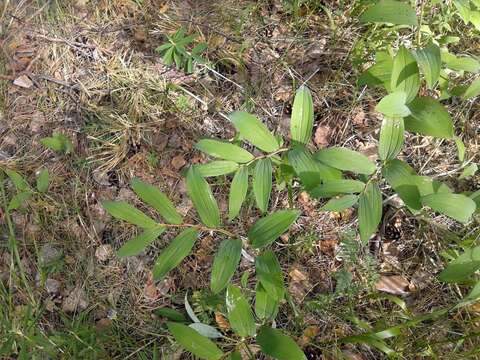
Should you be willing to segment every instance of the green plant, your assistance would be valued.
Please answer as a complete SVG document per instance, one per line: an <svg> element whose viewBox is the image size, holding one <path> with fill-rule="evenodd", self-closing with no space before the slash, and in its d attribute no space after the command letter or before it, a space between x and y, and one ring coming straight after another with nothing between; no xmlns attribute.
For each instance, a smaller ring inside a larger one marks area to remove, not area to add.
<svg viewBox="0 0 480 360"><path fill-rule="evenodd" d="M197 36L196 34L186 35L186 31L182 26L171 36L167 36L168 42L157 47L155 51L163 56L163 60L166 65L171 65L175 63L177 69L182 69L187 73L193 72L194 63L204 63L205 61L200 55L206 50L207 46L205 43L201 42L192 47L194 41ZM191 46L191 50L187 49Z"/></svg>
<svg viewBox="0 0 480 360"><path fill-rule="evenodd" d="M66 135L59 133L54 133L52 137L47 137L40 140L41 144L46 147L52 150L57 152L61 152L65 154L69 154L74 151L73 145L70 139Z"/></svg>

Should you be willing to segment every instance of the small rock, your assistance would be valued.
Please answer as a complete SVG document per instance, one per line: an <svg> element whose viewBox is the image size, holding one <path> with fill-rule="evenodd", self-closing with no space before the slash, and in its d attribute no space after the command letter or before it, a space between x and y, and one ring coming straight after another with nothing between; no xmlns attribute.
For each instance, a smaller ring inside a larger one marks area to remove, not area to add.
<svg viewBox="0 0 480 360"><path fill-rule="evenodd" d="M46 291L50 294L57 294L59 291L61 285L59 281L54 279L48 278L47 279L45 283L45 287Z"/></svg>
<svg viewBox="0 0 480 360"><path fill-rule="evenodd" d="M57 260L61 258L62 254L62 251L55 247L54 245L50 244L46 244L41 248L40 253L40 261L44 264L48 264Z"/></svg>
<svg viewBox="0 0 480 360"><path fill-rule="evenodd" d="M62 304L62 310L66 313L70 313L83 311L88 307L88 303L84 289L80 288L81 287L76 287L64 300Z"/></svg>
<svg viewBox="0 0 480 360"><path fill-rule="evenodd" d="M22 75L20 76L14 80L13 84L19 87L28 89L32 87L33 85L33 83L31 79L26 75Z"/></svg>
<svg viewBox="0 0 480 360"><path fill-rule="evenodd" d="M99 262L104 262L108 260L113 254L113 250L111 246L112 245L106 244L98 246L95 252L95 256Z"/></svg>

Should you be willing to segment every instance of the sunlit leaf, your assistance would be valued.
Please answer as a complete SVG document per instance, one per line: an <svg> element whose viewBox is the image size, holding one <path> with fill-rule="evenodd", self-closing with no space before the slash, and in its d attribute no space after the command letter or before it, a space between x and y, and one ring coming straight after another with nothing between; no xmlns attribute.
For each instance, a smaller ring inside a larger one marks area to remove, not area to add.
<svg viewBox="0 0 480 360"><path fill-rule="evenodd" d="M128 241L117 251L117 256L121 258L124 257L138 255L142 251L162 234L166 229L165 227L158 227L146 229L143 233Z"/></svg>
<svg viewBox="0 0 480 360"><path fill-rule="evenodd" d="M49 169L42 169L38 175L37 178L36 186L38 191L42 193L45 193L48 189L50 182L50 176L48 170Z"/></svg>
<svg viewBox="0 0 480 360"><path fill-rule="evenodd" d="M456 259L449 263L447 267L440 273L439 278L440 281L448 282L453 283L458 282L462 282L466 280L478 270L480 269L480 246L472 248L467 248L464 253L457 257Z"/></svg>
<svg viewBox="0 0 480 360"><path fill-rule="evenodd" d="M430 97L418 97L409 104L411 115L404 119L405 127L407 131L418 133L424 135L445 138L452 138L454 135L453 122L448 112L437 100Z"/></svg>
<svg viewBox="0 0 480 360"><path fill-rule="evenodd" d="M197 165L195 165L196 171L203 177L212 177L229 174L235 172L239 166L236 162L223 160L218 160L216 161L212 161L208 163Z"/></svg>
<svg viewBox="0 0 480 360"><path fill-rule="evenodd" d="M264 320L271 320L275 318L278 312L279 304L279 300L275 297L270 295L266 290L261 283L257 283L255 295L255 312L258 318Z"/></svg>
<svg viewBox="0 0 480 360"><path fill-rule="evenodd" d="M390 160L395 158L400 152L402 148L404 141L404 120L401 118L384 118L381 125L380 134L379 146L378 150L380 159L383 160Z"/></svg>
<svg viewBox="0 0 480 360"><path fill-rule="evenodd" d="M220 224L220 215L218 206L209 185L202 176L198 173L194 167L191 167L187 173L186 182L187 192L195 207L202 221L206 226L214 228L218 227Z"/></svg>
<svg viewBox="0 0 480 360"><path fill-rule="evenodd" d="M390 94L389 94L382 98L378 104L376 105L375 110L389 117L394 118L402 118L411 114L410 110L406 104L407 100L407 94L403 91L396 91Z"/></svg>
<svg viewBox="0 0 480 360"><path fill-rule="evenodd" d="M402 91L406 93L406 103L411 102L416 96L420 87L420 79L418 65L413 55L402 45L394 58L392 71L391 84L391 91L393 92Z"/></svg>
<svg viewBox="0 0 480 360"><path fill-rule="evenodd" d="M321 184L311 190L310 193L313 197L319 198L326 197L332 197L340 194L344 194L359 193L363 191L365 187L365 183L357 180L347 179L341 179L343 180L328 181Z"/></svg>
<svg viewBox="0 0 480 360"><path fill-rule="evenodd" d="M205 153L214 157L239 163L245 163L253 160L254 159L253 155L246 150L236 145L226 142L218 140L212 139L203 139L198 142L195 146L195 148Z"/></svg>
<svg viewBox="0 0 480 360"><path fill-rule="evenodd" d="M302 144L307 144L310 140L312 135L314 114L313 111L313 103L312 96L309 89L303 85L297 91L293 103L291 119L291 137L294 142Z"/></svg>
<svg viewBox="0 0 480 360"><path fill-rule="evenodd" d="M227 239L222 242L214 259L212 268L210 288L214 294L218 293L226 287L236 270L241 258L242 242L240 239Z"/></svg>
<svg viewBox="0 0 480 360"><path fill-rule="evenodd" d="M102 205L109 214L114 217L118 219L123 220L143 228L149 228L156 227L158 223L136 208L126 202L122 201L103 201Z"/></svg>
<svg viewBox="0 0 480 360"><path fill-rule="evenodd" d="M388 23L398 25L402 25L417 26L417 19L415 10L407 3L399 1L389 0L381 0L381 1L367 9L360 17L360 22L373 22Z"/></svg>
<svg viewBox="0 0 480 360"><path fill-rule="evenodd" d="M262 122L252 115L246 112L236 111L229 115L229 117L235 127L242 137L253 145L266 152L273 152L279 149L279 143L275 137Z"/></svg>
<svg viewBox="0 0 480 360"><path fill-rule="evenodd" d="M358 217L359 223L359 228L361 240L365 243L369 240L370 236L375 233L381 220L382 212L382 196L379 188L377 184L373 182L367 184L364 192L359 197Z"/></svg>
<svg viewBox="0 0 480 360"><path fill-rule="evenodd" d="M318 151L315 155L316 159L325 164L340 170L349 171L356 173L369 175L376 171L376 165L370 161L366 156L350 149L339 147L333 147Z"/></svg>
<svg viewBox="0 0 480 360"><path fill-rule="evenodd" d="M442 193L435 193L422 197L422 204L431 208L460 222L466 223L470 219L476 208L475 202L470 198L462 194Z"/></svg>
<svg viewBox="0 0 480 360"><path fill-rule="evenodd" d="M263 325L260 329L256 339L261 348L262 352L279 360L307 360L307 358L298 345L289 337L285 335L280 331Z"/></svg>
<svg viewBox="0 0 480 360"><path fill-rule="evenodd" d="M271 193L272 187L272 174L273 170L271 161L268 157L263 159L257 160L253 177L253 191L255 198L257 206L262 213L264 213L267 211Z"/></svg>
<svg viewBox="0 0 480 360"><path fill-rule="evenodd" d="M226 298L226 303L228 319L232 328L239 336L243 338L255 335L256 329L255 323L250 305L239 288L233 285L229 285L227 289Z"/></svg>
<svg viewBox="0 0 480 360"><path fill-rule="evenodd" d="M231 184L229 196L229 220L234 219L239 213L246 196L248 188L248 168L245 166L241 166L237 171L234 176Z"/></svg>
<svg viewBox="0 0 480 360"><path fill-rule="evenodd" d="M268 250L255 258L255 265L256 275L259 281L267 293L276 300L279 301L283 299L285 292L282 273L280 265L275 255L272 250Z"/></svg>
<svg viewBox="0 0 480 360"><path fill-rule="evenodd" d="M347 195L337 198L333 198L328 201L322 208L323 211L327 211L340 212L346 209L355 205L358 201L358 196L356 195Z"/></svg>
<svg viewBox="0 0 480 360"><path fill-rule="evenodd" d="M440 75L441 65L441 58L440 49L437 45L430 41L426 48L417 50L414 53L418 64L425 77L429 90L433 88L438 79Z"/></svg>

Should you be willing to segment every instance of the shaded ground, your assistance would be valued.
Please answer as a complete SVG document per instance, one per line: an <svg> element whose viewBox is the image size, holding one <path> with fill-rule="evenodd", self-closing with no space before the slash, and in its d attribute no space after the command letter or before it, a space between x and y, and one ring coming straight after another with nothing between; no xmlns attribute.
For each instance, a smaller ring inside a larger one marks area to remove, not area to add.
<svg viewBox="0 0 480 360"><path fill-rule="evenodd" d="M365 56L383 40L366 33L355 20L359 10L355 4L309 2L298 8L279 1L233 1L213 2L145 0L141 2L120 1L7 1L2 16L0 166L21 172L33 184L36 172L46 167L53 178L47 195L29 200L28 205L12 214L19 253L28 284L11 272L12 260L7 245L8 235L2 237L1 271L13 297L5 301L11 329L21 329L29 311L36 313L35 334L44 342L26 341L32 350L50 349L60 358L151 358L153 353L180 359L181 353L162 327L163 322L152 310L165 306L183 308L185 293L202 320L222 327L207 289L212 256L221 239L205 235L189 258L160 283L154 283L149 269L158 252L171 239L163 238L142 255L119 261L113 252L135 234L135 228L111 219L100 206L99 199L123 199L142 207L127 184L134 175L163 189L187 217L196 216L186 195L181 172L190 164L206 161L192 146L201 137L231 138L234 132L223 115L241 108L257 114L274 131L287 137L293 90L306 81L315 96L315 135L311 147L347 146L375 158L379 120L373 109L378 95L355 84ZM402 309L372 289L381 274L397 274L405 289L408 311L417 314L448 305L462 294L437 282L434 276L443 266L439 253L453 240L463 239L465 232L441 216L429 221L416 220L388 203L378 241L360 253L354 240L355 216L351 211L332 215L318 211L319 205L302 193L296 195L304 216L277 247L289 284L290 298L276 321L303 345L312 358L340 358L377 359L383 356L368 346L336 344L341 337L362 332L361 320L381 327L395 324L406 316ZM462 191L478 187L478 178L456 181L458 162L454 143L409 135L403 155L421 174L440 178ZM440 353L450 351L452 338L478 329L479 312L459 312L454 317L408 331L398 344L407 358L428 354L429 342ZM191 76L166 66L154 49L181 25L207 43L207 66L199 65ZM479 132L478 102L462 105L450 104L453 117L467 147L467 156L478 162ZM68 135L76 150L71 155L61 155L43 147L38 140L57 132ZM251 202L239 221L230 226L245 230L258 216ZM213 186L222 210L226 210L228 189L221 181ZM284 191L274 192L273 208L287 204ZM461 351L474 349L479 340L466 338ZM475 43L466 41L457 45L465 52L475 51ZM253 272L252 265L245 260L239 272ZM12 81L24 75L32 82L16 84ZM479 229L467 229L471 237Z"/></svg>

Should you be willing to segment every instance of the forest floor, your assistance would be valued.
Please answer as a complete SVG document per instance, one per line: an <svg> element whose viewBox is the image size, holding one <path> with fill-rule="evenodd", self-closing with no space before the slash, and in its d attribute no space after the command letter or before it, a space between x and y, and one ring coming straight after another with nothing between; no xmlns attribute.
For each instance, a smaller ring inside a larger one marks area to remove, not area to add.
<svg viewBox="0 0 480 360"><path fill-rule="evenodd" d="M169 239L161 238L143 254L120 260L114 252L137 232L135 227L112 219L100 205L100 200L124 200L142 207L128 183L134 176L160 187L187 217L196 217L181 172L190 165L207 161L193 146L201 137L232 138L235 132L224 115L242 108L255 114L277 133L287 138L294 90L306 82L314 97L315 125L311 149L337 145L355 149L375 160L380 118L373 108L380 96L375 90L358 87L356 81L375 50L390 40L367 33L358 21L359 5L353 1L305 1L303 7L287 1L90 0L4 1L0 6L0 166L19 172L33 185L38 171L48 169L51 181L47 193L30 198L25 205L11 213L12 225L9 230L4 210L0 214L2 233L0 240L0 275L2 282L2 329L8 342L0 340L0 356L6 359L23 358L102 359L174 359L187 358L164 329L164 321L154 311L165 306L183 310L186 296L200 320L222 328L222 317L217 314L208 290L209 270L220 238L205 235L197 244L193 253L161 282L154 282L150 270L156 256ZM304 215L278 243L289 295L276 321L278 327L284 329L301 344L310 359L380 359L385 355L367 344L342 344L337 339L367 330L395 325L410 316L449 306L464 295L458 288L440 283L435 277L445 264L442 255L450 242L465 239L458 224L439 215L422 222L388 201L376 240L365 250L356 245L354 210L335 213L319 212L319 202L296 190L294 194ZM433 353L451 358L480 346L478 338L461 336L480 332L480 310L477 306L432 323L420 324L390 341L407 358L433 358ZM402 155L418 172L452 184L460 191L478 188L478 176L458 181L458 162L455 142L408 135ZM207 44L206 65L199 64L191 75L164 64L154 49L181 26ZM466 146L467 157L478 162L480 155L478 102L459 105L452 100L447 104ZM65 134L74 144L71 154L62 154L43 147L40 140L55 133ZM463 38L456 46L458 52L478 55L478 38L464 38L462 23L450 33ZM228 207L228 187L221 181L212 185L222 213ZM245 230L259 215L251 205L232 226ZM286 201L285 191L274 189L271 209L282 208ZM237 276L253 270L253 264L243 259ZM18 262L9 245L9 231L15 233ZM13 186L2 186L3 200L12 196Z"/></svg>

